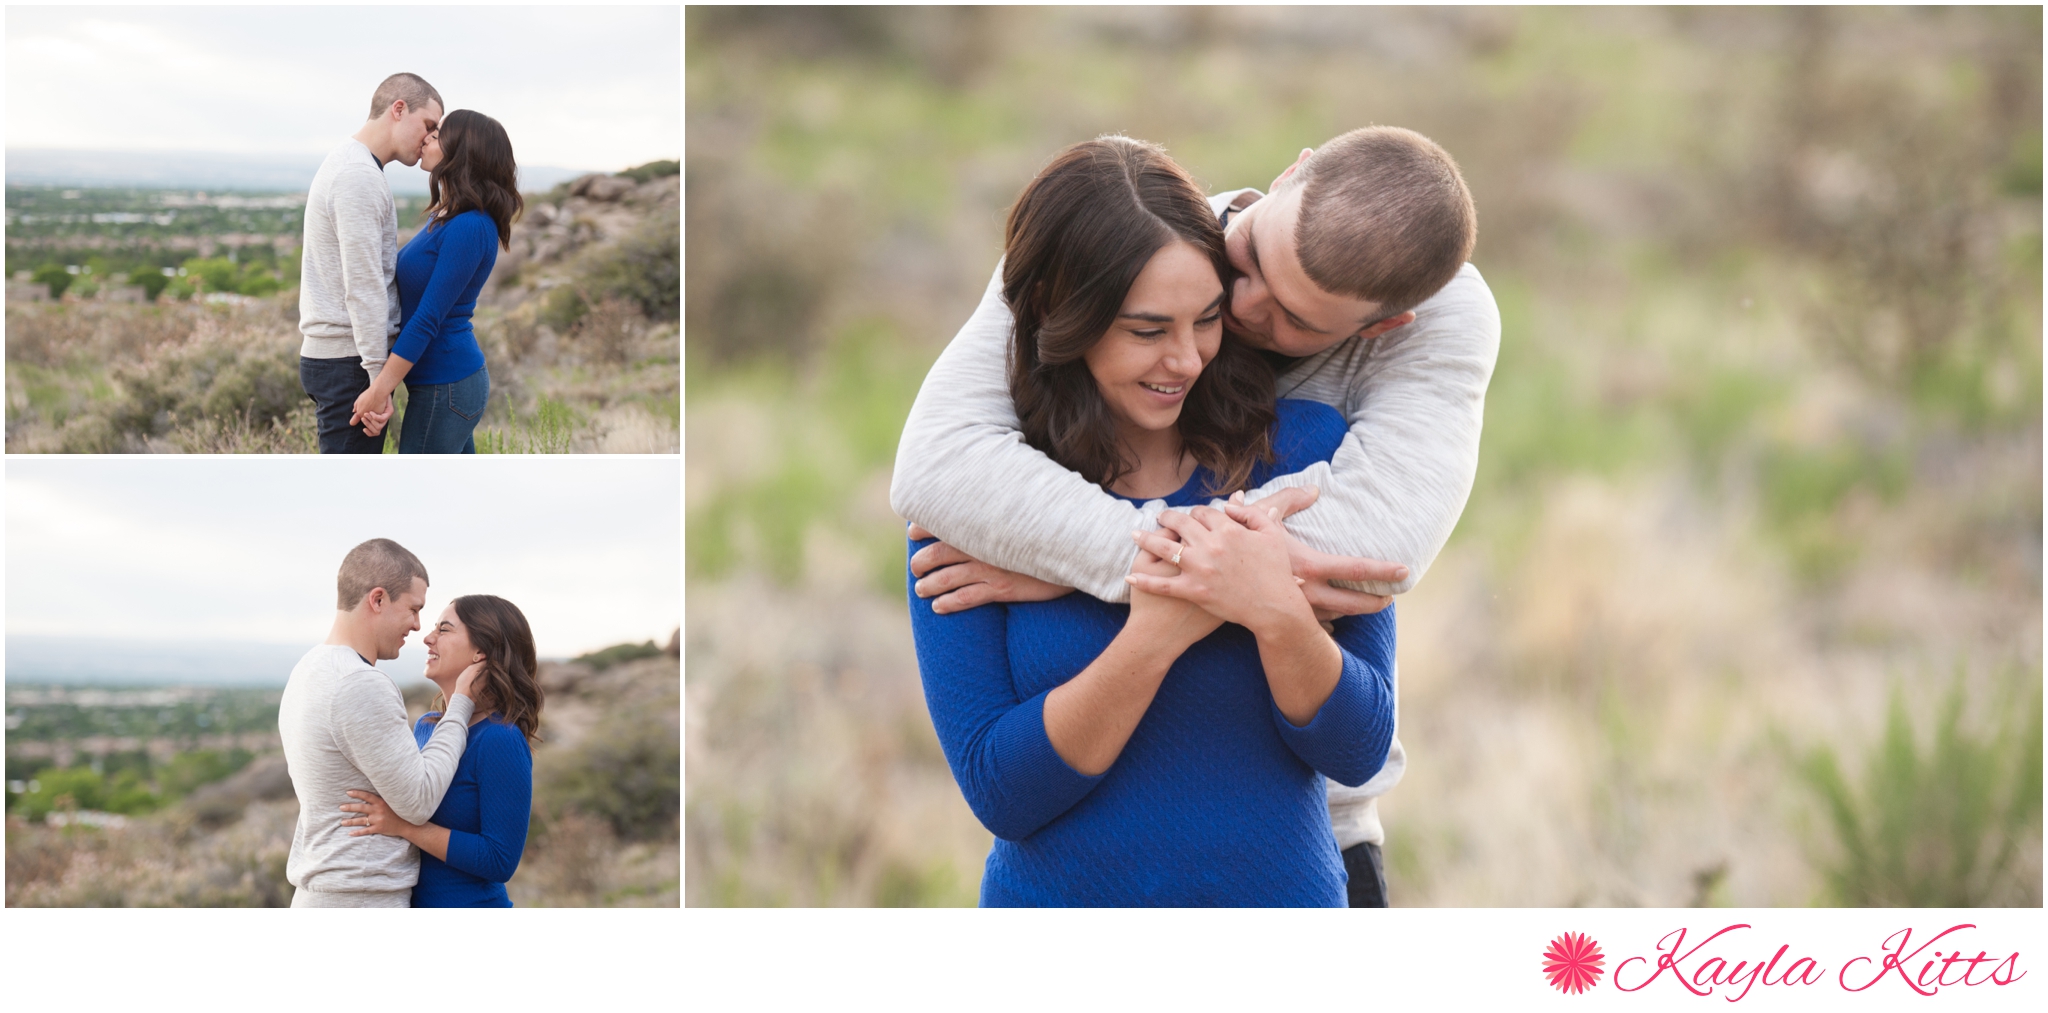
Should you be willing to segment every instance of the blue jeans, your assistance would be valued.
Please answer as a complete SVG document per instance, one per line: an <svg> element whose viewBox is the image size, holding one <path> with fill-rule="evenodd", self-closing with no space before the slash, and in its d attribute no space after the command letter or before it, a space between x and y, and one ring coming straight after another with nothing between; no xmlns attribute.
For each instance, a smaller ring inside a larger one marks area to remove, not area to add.
<svg viewBox="0 0 2048 1013"><path fill-rule="evenodd" d="M490 383L487 369L480 368L468 377L450 384L417 385L407 384L408 401L402 421L398 447L400 453L475 454L473 433L487 405Z"/></svg>
<svg viewBox="0 0 2048 1013"><path fill-rule="evenodd" d="M385 444L384 433L373 437L365 435L362 425L348 425L357 397L370 386L370 379L357 356L328 359L302 358L300 362L302 387L316 406L319 452L323 454L359 453L364 454L382 454Z"/></svg>

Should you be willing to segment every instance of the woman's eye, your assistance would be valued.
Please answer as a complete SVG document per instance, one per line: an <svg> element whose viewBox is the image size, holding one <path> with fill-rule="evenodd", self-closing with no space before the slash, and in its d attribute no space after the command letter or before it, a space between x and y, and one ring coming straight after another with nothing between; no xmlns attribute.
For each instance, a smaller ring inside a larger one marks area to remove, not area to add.
<svg viewBox="0 0 2048 1013"><path fill-rule="evenodd" d="M1202 327L1207 327L1220 322L1220 312L1197 320L1195 326Z"/></svg>
<svg viewBox="0 0 2048 1013"><path fill-rule="evenodd" d="M1166 332L1162 329L1148 329L1144 330L1135 330L1131 333L1140 338L1148 340L1155 339L1163 336Z"/></svg>

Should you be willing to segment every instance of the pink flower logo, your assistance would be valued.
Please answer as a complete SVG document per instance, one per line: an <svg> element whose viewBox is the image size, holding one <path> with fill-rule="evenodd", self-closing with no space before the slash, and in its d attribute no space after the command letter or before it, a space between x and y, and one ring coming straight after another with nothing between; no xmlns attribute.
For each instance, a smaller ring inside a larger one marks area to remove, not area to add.
<svg viewBox="0 0 2048 1013"><path fill-rule="evenodd" d="M1567 994L1579 994L1594 986L1603 972L1604 959L1597 943L1582 933L1566 933L1553 940L1544 954L1544 973L1552 986Z"/></svg>

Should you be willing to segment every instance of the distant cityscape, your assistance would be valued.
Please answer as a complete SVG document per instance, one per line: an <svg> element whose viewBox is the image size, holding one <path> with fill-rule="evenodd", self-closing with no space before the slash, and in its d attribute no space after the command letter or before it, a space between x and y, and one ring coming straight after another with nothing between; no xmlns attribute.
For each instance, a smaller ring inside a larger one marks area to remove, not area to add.
<svg viewBox="0 0 2048 1013"><path fill-rule="evenodd" d="M112 152L42 149L9 149L6 153L6 184L88 188L131 188L284 193L303 193L324 159L325 154L252 155L182 152ZM603 170L534 166L520 166L520 189L524 192L546 191L559 183L596 171L615 171L626 166ZM385 169L394 194L425 195L428 191L425 171L394 163Z"/></svg>

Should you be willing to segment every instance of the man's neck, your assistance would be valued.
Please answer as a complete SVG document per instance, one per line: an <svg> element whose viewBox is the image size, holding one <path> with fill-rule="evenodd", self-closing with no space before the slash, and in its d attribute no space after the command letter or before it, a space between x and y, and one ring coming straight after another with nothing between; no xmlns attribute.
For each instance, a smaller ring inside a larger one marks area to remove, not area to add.
<svg viewBox="0 0 2048 1013"><path fill-rule="evenodd" d="M381 121L371 121L351 137L366 146L377 162L380 169L397 155L389 131Z"/></svg>
<svg viewBox="0 0 2048 1013"><path fill-rule="evenodd" d="M374 667L377 650L374 632L355 620L351 613L338 611L329 636L324 644L334 646L346 646L352 649L365 663Z"/></svg>

